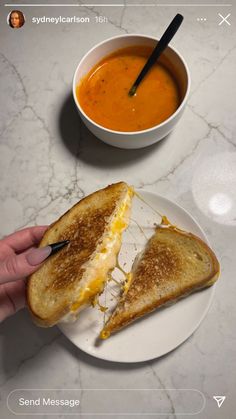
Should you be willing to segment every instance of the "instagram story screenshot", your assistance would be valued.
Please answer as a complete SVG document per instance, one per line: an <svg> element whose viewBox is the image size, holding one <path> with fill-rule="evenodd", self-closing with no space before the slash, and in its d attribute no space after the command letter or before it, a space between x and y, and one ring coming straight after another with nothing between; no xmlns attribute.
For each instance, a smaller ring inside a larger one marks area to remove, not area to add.
<svg viewBox="0 0 236 419"><path fill-rule="evenodd" d="M234 419L236 415L236 148L236 4L233 0L171 0L167 1L149 0L14 0L0 4L0 352L0 415L2 419L20 418L137 419L151 418L170 419Z"/></svg>

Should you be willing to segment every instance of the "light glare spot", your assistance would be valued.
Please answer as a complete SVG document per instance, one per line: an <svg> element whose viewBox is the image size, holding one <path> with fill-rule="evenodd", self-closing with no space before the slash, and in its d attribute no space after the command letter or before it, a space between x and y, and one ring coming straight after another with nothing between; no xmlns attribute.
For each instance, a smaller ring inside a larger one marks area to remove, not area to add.
<svg viewBox="0 0 236 419"><path fill-rule="evenodd" d="M217 215L222 215L227 213L231 210L232 206L232 202L229 196L223 193L217 193L210 199L209 203L209 207L212 213L216 214Z"/></svg>

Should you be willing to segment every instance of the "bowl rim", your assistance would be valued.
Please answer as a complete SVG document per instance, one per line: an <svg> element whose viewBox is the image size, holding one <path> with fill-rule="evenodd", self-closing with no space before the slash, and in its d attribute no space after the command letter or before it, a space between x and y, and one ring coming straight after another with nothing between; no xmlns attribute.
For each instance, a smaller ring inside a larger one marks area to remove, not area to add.
<svg viewBox="0 0 236 419"><path fill-rule="evenodd" d="M169 43L167 47L174 51L174 52L179 58L183 64L187 77L187 86L185 94L180 104L174 113L161 123L149 128L143 130L135 131L119 131L110 129L103 126L97 123L93 120L85 113L80 104L76 94L76 87L78 83L76 81L78 70L81 65L92 52L104 44L111 41L116 39L136 37L139 38L145 38L150 40L159 41L159 38L143 34L135 33L126 34L118 35L108 38L95 45L87 51L87 52L81 59L77 65L73 78L72 89L73 97L76 105L80 113L93 125L109 134L114 134L119 135L122 137L125 135L131 137L135 135L142 135L153 131L166 125L179 114L185 105L190 92L191 82L190 73L186 62L183 57L176 48L175 48Z"/></svg>

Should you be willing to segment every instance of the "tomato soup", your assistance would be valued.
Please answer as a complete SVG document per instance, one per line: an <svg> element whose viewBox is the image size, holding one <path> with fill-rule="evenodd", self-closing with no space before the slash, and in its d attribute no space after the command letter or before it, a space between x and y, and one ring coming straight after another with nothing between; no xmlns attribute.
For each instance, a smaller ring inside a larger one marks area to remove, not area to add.
<svg viewBox="0 0 236 419"><path fill-rule="evenodd" d="M104 58L92 68L90 72L82 79L76 90L77 97L81 107L88 117L98 124L111 130L128 132L131 131L138 131L150 128L161 123L171 116L176 110L180 103L180 98L178 86L173 76L165 66L159 63L154 65L138 87L135 95L131 97L127 94L151 53L152 49L148 47L138 46L124 48L118 50Z"/></svg>

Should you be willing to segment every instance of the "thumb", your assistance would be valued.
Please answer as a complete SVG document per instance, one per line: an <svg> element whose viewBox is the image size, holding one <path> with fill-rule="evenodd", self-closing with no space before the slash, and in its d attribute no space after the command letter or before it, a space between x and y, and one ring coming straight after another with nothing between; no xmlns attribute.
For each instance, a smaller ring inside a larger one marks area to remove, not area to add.
<svg viewBox="0 0 236 419"><path fill-rule="evenodd" d="M41 263L49 256L53 249L49 246L39 248L34 248L29 251L22 253L18 255L15 254L11 255L1 262L0 263L0 284L8 282L17 280L25 277L31 274L38 269Z"/></svg>

